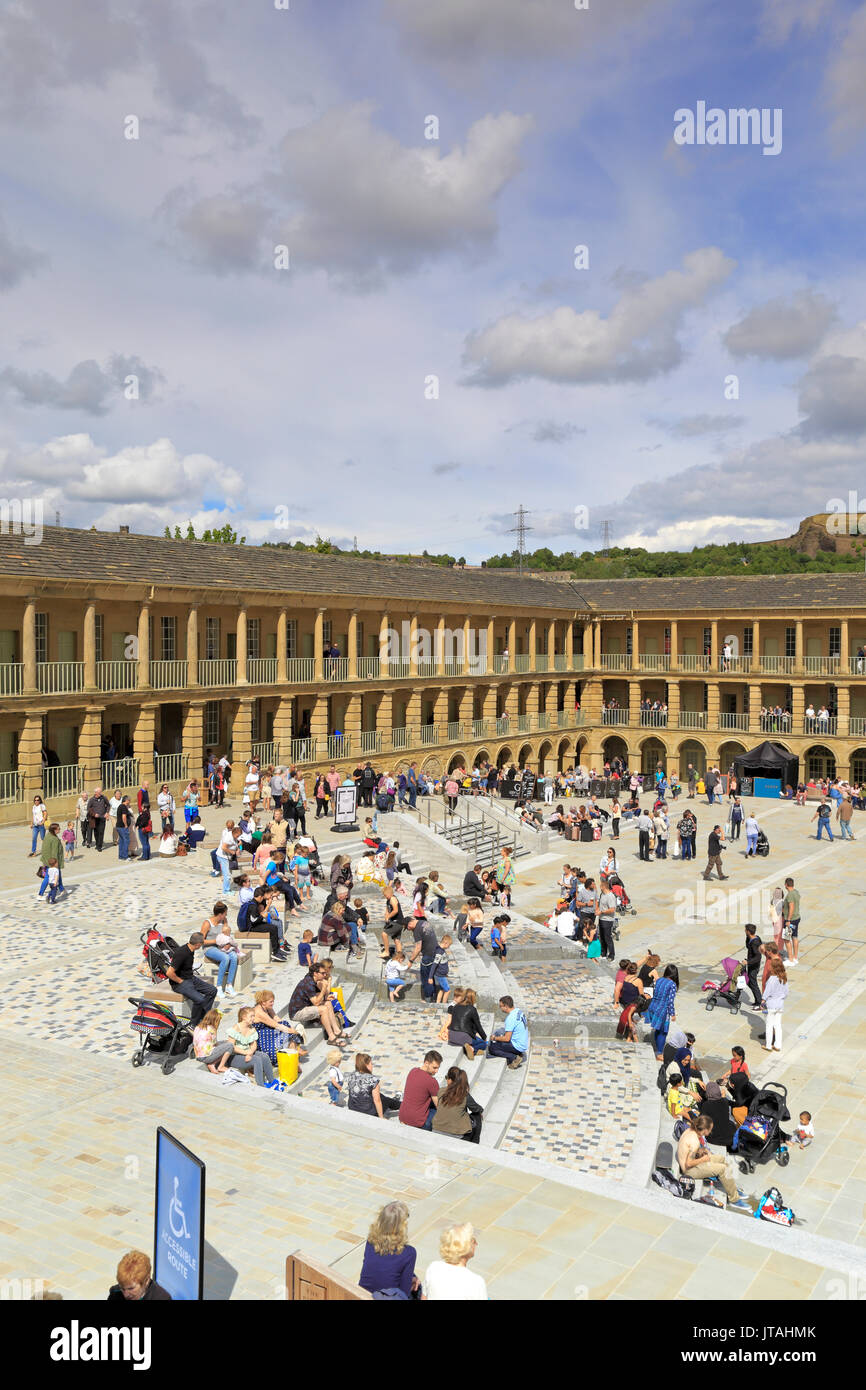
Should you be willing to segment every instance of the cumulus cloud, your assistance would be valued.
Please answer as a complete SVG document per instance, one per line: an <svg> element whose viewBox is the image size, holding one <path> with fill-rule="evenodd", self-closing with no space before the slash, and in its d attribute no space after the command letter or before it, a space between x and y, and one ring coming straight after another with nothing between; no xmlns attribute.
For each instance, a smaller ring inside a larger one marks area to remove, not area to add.
<svg viewBox="0 0 866 1390"><path fill-rule="evenodd" d="M316 121L288 133L279 146L279 170L254 186L200 199L192 188L175 190L162 206L185 252L205 267L221 273L254 269L272 263L274 245L288 245L293 270L315 267L366 287L383 271L410 271L442 253L474 251L492 242L497 230L495 200L520 168L520 146L533 121L508 112L482 117L469 128L464 144L443 155L438 144L409 147L373 124L373 104L365 102L332 109Z"/></svg>
<svg viewBox="0 0 866 1390"><path fill-rule="evenodd" d="M0 12L0 115L18 120L43 114L63 90L71 88L104 88L113 76L141 72L153 81L155 94L173 110L219 123L240 135L249 136L258 127L232 93L212 80L206 63L190 34L195 21L171 0L150 0L143 6L136 0L40 0L38 7L13 0Z"/></svg>
<svg viewBox="0 0 866 1390"><path fill-rule="evenodd" d="M647 422L655 427L661 429L674 438L692 438L709 435L718 435L740 428L745 422L745 417L738 415L720 415L699 414L670 421L665 421L654 416Z"/></svg>
<svg viewBox="0 0 866 1390"><path fill-rule="evenodd" d="M436 0L436 4L425 4L415 0L386 0L386 9L413 47L430 57L467 66L487 58L572 55L659 8L660 0L604 0L604 4L592 4L584 11L562 0Z"/></svg>
<svg viewBox="0 0 866 1390"><path fill-rule="evenodd" d="M625 548L641 548L651 551L685 550L709 544L725 544L731 540L758 541L777 538L785 534L790 521L783 517L776 519L757 519L751 516L739 516L720 514L695 520L681 521L659 526L654 532L640 529L616 537L615 545Z"/></svg>
<svg viewBox="0 0 866 1390"><path fill-rule="evenodd" d="M723 335L723 341L730 352L737 357L753 356L778 360L792 359L813 352L823 339L835 317L835 306L822 294L808 288L787 297L781 296L757 306Z"/></svg>
<svg viewBox="0 0 866 1390"><path fill-rule="evenodd" d="M2 476L17 483L62 487L64 495L73 502L139 504L145 507L200 504L205 498L221 497L229 509L233 508L235 498L241 498L245 489L240 473L205 454L181 455L170 439L163 438L146 445L128 445L112 454L105 448L96 444L90 435L82 433L57 437L33 450L7 453Z"/></svg>
<svg viewBox="0 0 866 1390"><path fill-rule="evenodd" d="M139 402L152 399L157 384L165 379L158 369L149 367L137 357L114 354L103 367L92 359L80 362L72 368L64 381L45 371L29 372L10 367L0 370L0 392L26 406L81 411L95 415L104 415L112 405L123 400L125 386L131 376L136 378Z"/></svg>
<svg viewBox="0 0 866 1390"><path fill-rule="evenodd" d="M863 358L833 354L820 358L811 365L800 382L798 403L800 411L806 416L800 427L801 435L807 439L860 435L866 432L866 362Z"/></svg>
<svg viewBox="0 0 866 1390"><path fill-rule="evenodd" d="M683 358L679 332L689 310L698 306L727 279L736 264L715 247L707 247L687 254L682 268L636 283L630 279L607 318L596 310L577 311L564 306L534 318L512 313L466 340L465 361L474 371L468 379L474 384L496 386L531 376L562 383L644 381L675 368Z"/></svg>
<svg viewBox="0 0 866 1390"><path fill-rule="evenodd" d="M45 256L19 243L13 241L7 227L2 213L0 213L0 291L14 289L27 274L33 274L47 258Z"/></svg>

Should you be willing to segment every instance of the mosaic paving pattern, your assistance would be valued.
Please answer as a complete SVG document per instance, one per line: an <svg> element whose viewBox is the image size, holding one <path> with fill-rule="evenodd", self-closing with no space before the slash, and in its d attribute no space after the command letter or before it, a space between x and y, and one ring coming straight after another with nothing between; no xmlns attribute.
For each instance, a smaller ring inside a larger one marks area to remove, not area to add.
<svg viewBox="0 0 866 1390"><path fill-rule="evenodd" d="M517 963L509 966L530 1007L571 1018L583 1014L595 1017L616 1017L618 1012L612 1002L612 987L607 975L594 976L591 966L582 961L555 962Z"/></svg>
<svg viewBox="0 0 866 1390"><path fill-rule="evenodd" d="M622 1176L628 1164L639 1103L640 1084L637 1060L632 1051L605 1048L579 1053L564 1040L560 1045L534 1045L521 1101L501 1147L507 1151L599 1175Z"/></svg>

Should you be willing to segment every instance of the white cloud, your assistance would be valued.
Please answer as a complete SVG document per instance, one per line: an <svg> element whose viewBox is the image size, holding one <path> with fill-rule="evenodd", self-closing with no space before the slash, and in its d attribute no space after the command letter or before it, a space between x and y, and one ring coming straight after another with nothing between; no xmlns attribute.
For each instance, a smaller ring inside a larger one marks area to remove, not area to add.
<svg viewBox="0 0 866 1390"><path fill-rule="evenodd" d="M736 357L752 356L779 360L792 359L814 351L824 337L835 317L835 307L825 295L810 289L803 289L787 297L780 296L757 306L723 335L723 340L729 351Z"/></svg>
<svg viewBox="0 0 866 1390"><path fill-rule="evenodd" d="M530 376L558 382L645 381L678 365L683 356L678 334L688 311L704 302L708 295L725 281L736 264L715 247L706 247L685 255L682 270L673 270L638 284L629 283L607 318L596 310L577 311L565 306L531 319L519 314L509 315L467 339L465 361L476 369L470 380L481 385L496 385Z"/></svg>
<svg viewBox="0 0 866 1390"><path fill-rule="evenodd" d="M125 384L131 375L137 378L137 399L144 402L152 398L156 384L164 379L160 370L150 368L138 358L114 354L104 368L92 359L76 363L64 381L45 371L24 371L9 367L0 371L0 390L15 396L20 404L33 407L80 411L95 415L104 415L111 405L123 401Z"/></svg>
<svg viewBox="0 0 866 1390"><path fill-rule="evenodd" d="M659 526L657 530L651 532L641 529L614 538L614 544L619 547L643 548L650 551L688 550L696 546L712 544L725 544L732 540L757 541L776 538L787 534L788 522L784 519L757 519L751 516L740 516L721 514L693 520L685 520Z"/></svg>
<svg viewBox="0 0 866 1390"><path fill-rule="evenodd" d="M204 454L181 455L169 439L163 438L145 446L127 445L113 453L95 443L89 434L59 436L34 450L7 453L3 476L19 484L38 483L61 488L64 496L72 503L144 503L152 507L157 503L193 506L217 495L230 507L242 498L244 488L241 474Z"/></svg>
<svg viewBox="0 0 866 1390"><path fill-rule="evenodd" d="M0 291L15 288L26 275L34 273L46 260L45 256L19 243L15 243L10 236L2 213L0 213Z"/></svg>

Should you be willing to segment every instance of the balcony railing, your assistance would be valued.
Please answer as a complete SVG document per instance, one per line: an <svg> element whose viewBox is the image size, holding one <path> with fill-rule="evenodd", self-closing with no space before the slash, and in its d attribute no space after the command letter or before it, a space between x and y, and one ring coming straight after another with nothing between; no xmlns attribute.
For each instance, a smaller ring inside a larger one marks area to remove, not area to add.
<svg viewBox="0 0 866 1390"><path fill-rule="evenodd" d="M251 749L253 758L258 760L262 769L279 766L280 756L280 746L278 742L272 740L268 741L253 741Z"/></svg>
<svg viewBox="0 0 866 1390"><path fill-rule="evenodd" d="M0 804L13 803L23 800L23 778L21 773L16 770L0 772Z"/></svg>
<svg viewBox="0 0 866 1390"><path fill-rule="evenodd" d="M707 716L706 712L702 711L680 710L678 717L678 728L684 729L706 730L707 726Z"/></svg>
<svg viewBox="0 0 866 1390"><path fill-rule="evenodd" d="M465 735L465 724L460 721L450 721L446 727L446 738L448 742L456 742L462 740Z"/></svg>
<svg viewBox="0 0 866 1390"><path fill-rule="evenodd" d="M389 674L391 678L398 679L403 679L408 678L411 673L411 664L409 660L399 659L389 661Z"/></svg>
<svg viewBox="0 0 866 1390"><path fill-rule="evenodd" d="M381 753L383 742L382 732L377 730L370 731L361 731L360 736L360 748L361 754L376 754Z"/></svg>
<svg viewBox="0 0 866 1390"><path fill-rule="evenodd" d="M862 656L853 655L849 657L849 669L850 673L860 675L866 674L866 657Z"/></svg>
<svg viewBox="0 0 866 1390"><path fill-rule="evenodd" d="M746 713L735 713L727 712L719 714L719 728L723 730L727 729L748 732L749 726L749 715Z"/></svg>
<svg viewBox="0 0 866 1390"><path fill-rule="evenodd" d="M644 669L649 670L668 671L671 667L671 658L669 654L643 653L639 655L639 663Z"/></svg>
<svg viewBox="0 0 866 1390"><path fill-rule="evenodd" d="M767 733L781 733L790 734L792 727L792 715L785 713L779 715L768 713L759 716L760 731Z"/></svg>
<svg viewBox="0 0 866 1390"><path fill-rule="evenodd" d="M37 664L37 687L40 692L46 694L56 694L82 691L84 687L84 662L47 662Z"/></svg>
<svg viewBox="0 0 866 1390"><path fill-rule="evenodd" d="M711 657L708 655L688 654L684 653L679 656L679 664L682 671L687 672L702 672L709 671L711 666Z"/></svg>
<svg viewBox="0 0 866 1390"><path fill-rule="evenodd" d="M575 727L583 726L586 722L586 717L583 710L574 710L572 717L572 721Z"/></svg>
<svg viewBox="0 0 866 1390"><path fill-rule="evenodd" d="M571 668L575 671L583 671L585 668L585 658L583 653L575 653L572 658Z"/></svg>
<svg viewBox="0 0 866 1390"><path fill-rule="evenodd" d="M545 731L550 729L552 720L550 714L546 712L539 712L536 717L536 726L539 731Z"/></svg>
<svg viewBox="0 0 866 1390"><path fill-rule="evenodd" d="M446 659L445 664L445 676L462 676L464 673L464 660L462 659Z"/></svg>
<svg viewBox="0 0 866 1390"><path fill-rule="evenodd" d="M167 782L186 781L188 777L188 770L189 756L181 752L177 753L156 755L154 759L154 771L155 781L158 787Z"/></svg>
<svg viewBox="0 0 866 1390"><path fill-rule="evenodd" d="M138 675L138 664L136 660L120 659L96 662L96 683L99 690L106 692L133 691L136 687Z"/></svg>
<svg viewBox="0 0 866 1390"><path fill-rule="evenodd" d="M849 735L853 737L863 737L866 733L866 717L860 716L850 716L848 721L849 725Z"/></svg>
<svg viewBox="0 0 866 1390"><path fill-rule="evenodd" d="M349 658L339 657L333 658L325 656L323 662L323 674L325 680L342 682L349 680Z"/></svg>
<svg viewBox="0 0 866 1390"><path fill-rule="evenodd" d="M493 721L482 718L482 719L472 719L472 737L475 739L482 739L487 737L491 734Z"/></svg>
<svg viewBox="0 0 866 1390"><path fill-rule="evenodd" d="M751 669L752 661L752 656L741 655L726 657L723 655L719 655L718 660L718 670L723 673L728 672L746 672Z"/></svg>
<svg viewBox="0 0 866 1390"><path fill-rule="evenodd" d="M517 715L517 732L522 733L529 733L531 730L531 715L529 714Z"/></svg>
<svg viewBox="0 0 866 1390"><path fill-rule="evenodd" d="M667 711L653 710L639 710L640 720L640 725L644 727L666 728L668 725L668 715Z"/></svg>
<svg viewBox="0 0 866 1390"><path fill-rule="evenodd" d="M200 685L208 687L235 686L237 676L237 661L233 659L199 659L198 664L198 681Z"/></svg>
<svg viewBox="0 0 866 1390"><path fill-rule="evenodd" d="M351 736L347 734L336 734L328 735L327 740L327 755L329 759L334 759L351 756Z"/></svg>
<svg viewBox="0 0 866 1390"><path fill-rule="evenodd" d="M315 674L315 662L313 657L296 657L287 659L287 681L291 684L302 684L314 682Z"/></svg>
<svg viewBox="0 0 866 1390"><path fill-rule="evenodd" d="M47 767L42 768L42 783L43 795L46 800L56 797L72 795L82 791L84 784L84 768L78 764Z"/></svg>
<svg viewBox="0 0 866 1390"><path fill-rule="evenodd" d="M275 684L277 679L277 657L270 658L252 658L247 661L247 676L249 684Z"/></svg>
<svg viewBox="0 0 866 1390"><path fill-rule="evenodd" d="M557 671L564 671L568 670L568 658L566 653L558 653L554 655L554 665L553 669Z"/></svg>
<svg viewBox="0 0 866 1390"><path fill-rule="evenodd" d="M509 657L502 654L494 654L492 658L494 674L503 674L508 672L509 668Z"/></svg>
<svg viewBox="0 0 866 1390"><path fill-rule="evenodd" d="M569 727L574 718L574 713L564 709L557 711L557 727L562 728Z"/></svg>
<svg viewBox="0 0 866 1390"><path fill-rule="evenodd" d="M610 726L613 725L626 725L628 722L629 714L627 709L617 708L605 709L602 712L602 724Z"/></svg>
<svg viewBox="0 0 866 1390"><path fill-rule="evenodd" d="M23 684L23 665L19 663L3 663L0 667L0 697L18 695L22 694Z"/></svg>
<svg viewBox="0 0 866 1390"><path fill-rule="evenodd" d="M538 672L547 672L549 669L549 657L545 654L538 654L537 652L535 660L535 670Z"/></svg>
<svg viewBox="0 0 866 1390"><path fill-rule="evenodd" d="M104 788L119 789L124 790L131 787L137 787L139 783L139 760L133 757L125 757L101 761L101 783Z"/></svg>
<svg viewBox="0 0 866 1390"><path fill-rule="evenodd" d="M794 671L795 663L795 657L763 654L760 660L761 670L768 674L790 674Z"/></svg>
<svg viewBox="0 0 866 1390"><path fill-rule="evenodd" d="M506 736L511 730L512 726L510 717L507 715L498 716L495 722L495 731L497 735Z"/></svg>
<svg viewBox="0 0 866 1390"><path fill-rule="evenodd" d="M814 736L836 736L838 723L837 717L821 718L817 717L804 717L803 726L803 734Z"/></svg>
<svg viewBox="0 0 866 1390"><path fill-rule="evenodd" d="M296 738L289 741L289 761L293 764L314 762L317 758L318 740L309 737L307 738Z"/></svg>
<svg viewBox="0 0 866 1390"><path fill-rule="evenodd" d="M530 654L515 654L515 672L523 674L527 673L531 670L530 663L531 659Z"/></svg>
<svg viewBox="0 0 866 1390"><path fill-rule="evenodd" d="M186 660L163 660L157 661L151 660L150 665L150 678L151 686L155 689L179 689L186 688L188 667Z"/></svg>
<svg viewBox="0 0 866 1390"><path fill-rule="evenodd" d="M837 656L805 656L804 661L804 670L807 675L838 675L841 668L841 657Z"/></svg>
<svg viewBox="0 0 866 1390"><path fill-rule="evenodd" d="M360 680L379 679L381 673L380 656L374 656L372 657L359 657L357 660L357 678Z"/></svg>
<svg viewBox="0 0 866 1390"><path fill-rule="evenodd" d="M420 736L419 741L422 746L436 745L439 741L439 727L435 724L422 724L419 731Z"/></svg>
<svg viewBox="0 0 866 1390"><path fill-rule="evenodd" d="M434 678L437 674L437 661L430 659L426 659L418 661L418 674L419 678Z"/></svg>
<svg viewBox="0 0 866 1390"><path fill-rule="evenodd" d="M410 745L410 729L405 726L401 727L392 728L391 732L392 736L392 748L395 750L407 749Z"/></svg>
<svg viewBox="0 0 866 1390"><path fill-rule="evenodd" d="M623 653L601 653L601 664L603 669L613 671L626 671L631 669L633 664L633 659L631 654Z"/></svg>

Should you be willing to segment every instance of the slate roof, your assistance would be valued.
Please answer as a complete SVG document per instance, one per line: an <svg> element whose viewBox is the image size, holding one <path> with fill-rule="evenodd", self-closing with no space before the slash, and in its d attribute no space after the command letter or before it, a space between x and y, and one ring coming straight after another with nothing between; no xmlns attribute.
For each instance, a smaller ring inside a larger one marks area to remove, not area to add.
<svg viewBox="0 0 866 1390"><path fill-rule="evenodd" d="M583 613L702 612L709 619L717 611L819 610L834 613L851 609L866 610L866 575L852 573L599 580L576 579L573 583L545 582L502 570L451 570L432 565L408 565L343 556L326 556L254 546L225 546L139 535L46 526L40 545L26 545L22 536L0 533L0 575L107 585L125 583L250 593L280 592L332 598L387 600L405 604L473 603L504 615L517 608Z"/></svg>

